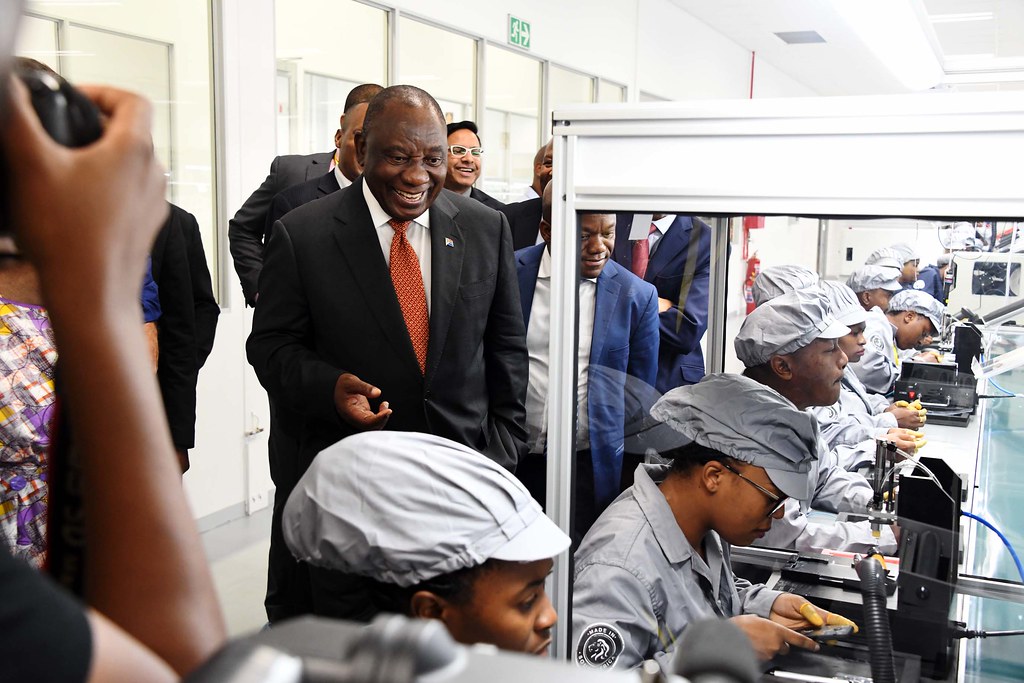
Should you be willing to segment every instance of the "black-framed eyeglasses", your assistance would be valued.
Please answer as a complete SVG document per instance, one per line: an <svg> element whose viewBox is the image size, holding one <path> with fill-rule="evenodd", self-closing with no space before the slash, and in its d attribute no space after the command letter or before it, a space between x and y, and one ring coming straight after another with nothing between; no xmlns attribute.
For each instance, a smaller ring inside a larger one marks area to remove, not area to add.
<svg viewBox="0 0 1024 683"><path fill-rule="evenodd" d="M733 473L763 493L769 500L772 505L770 510L766 516L771 517L784 507L786 501L788 496L780 496L768 490L747 477L737 470L725 463L719 463L724 468Z"/></svg>
<svg viewBox="0 0 1024 683"><path fill-rule="evenodd" d="M478 157L482 155L484 151L482 147L468 147L460 145L451 145L448 149L453 156L460 157L464 156L468 153L471 153L473 157Z"/></svg>

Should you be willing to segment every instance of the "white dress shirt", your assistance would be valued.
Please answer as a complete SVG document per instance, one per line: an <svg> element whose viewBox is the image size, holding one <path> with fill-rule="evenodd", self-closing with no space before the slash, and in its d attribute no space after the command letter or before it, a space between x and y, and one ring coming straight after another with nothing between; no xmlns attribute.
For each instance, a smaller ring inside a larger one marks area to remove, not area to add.
<svg viewBox="0 0 1024 683"><path fill-rule="evenodd" d="M523 192L519 200L520 201L526 201L531 199L538 198L540 195L535 191L531 185L526 187Z"/></svg>
<svg viewBox="0 0 1024 683"><path fill-rule="evenodd" d="M549 345L551 304L550 297L551 263L549 250L545 249L541 258L527 330L527 343L529 359L529 378L526 401L527 442L530 453L543 454L546 448L547 416L546 403L548 393ZM577 423L576 450L589 448L588 390L588 372L596 307L596 279L581 279L579 289L579 334L577 394Z"/></svg>
<svg viewBox="0 0 1024 683"><path fill-rule="evenodd" d="M429 209L411 222L407 229L407 237L417 256L420 266L426 296L428 315L431 309L431 245L429 229ZM379 239L385 262L390 266L390 253L391 243L394 236L394 230L389 223L392 217L385 212L364 181L362 185L363 194Z"/></svg>
<svg viewBox="0 0 1024 683"><path fill-rule="evenodd" d="M337 181L340 189L344 189L353 183L341 172L340 165L335 165L333 169L334 174Z"/></svg>
<svg viewBox="0 0 1024 683"><path fill-rule="evenodd" d="M659 219L651 222L658 228L648 236L649 250L649 256L652 258L661 239L668 230L677 216L669 214Z"/></svg>

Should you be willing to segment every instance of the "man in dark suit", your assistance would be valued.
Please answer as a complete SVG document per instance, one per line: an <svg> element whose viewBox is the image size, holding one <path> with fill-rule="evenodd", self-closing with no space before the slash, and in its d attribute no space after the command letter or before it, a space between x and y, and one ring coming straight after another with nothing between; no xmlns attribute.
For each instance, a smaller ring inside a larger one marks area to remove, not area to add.
<svg viewBox="0 0 1024 683"><path fill-rule="evenodd" d="M198 373L212 350L220 308L213 294L211 275L208 268L198 224L194 215L171 203L168 220L157 236L152 249L152 277L157 286L162 314L158 322L159 353L157 375L173 441L183 472L189 468L188 449L194 448Z"/></svg>
<svg viewBox="0 0 1024 683"><path fill-rule="evenodd" d="M666 214L654 214L648 230L648 239L628 240L633 220L633 214L619 214L617 221L617 231L621 238L615 242L614 261L652 284L658 290L660 318L660 341L657 386L658 391L664 393L673 388L698 382L705 375L705 365L700 342L707 329L710 274L710 226L696 218Z"/></svg>
<svg viewBox="0 0 1024 683"><path fill-rule="evenodd" d="M356 103L346 109L341 121L341 127L336 138L339 162L332 171L284 189L274 197L267 215L264 243L268 242L274 223L290 211L297 207L348 186L361 174L362 168L358 161L355 148L355 136L362 128L369 100ZM371 91L362 85L364 95ZM382 88L375 86L378 92Z"/></svg>
<svg viewBox="0 0 1024 683"><path fill-rule="evenodd" d="M295 470L301 474L318 451L353 433L382 428L438 434L471 447L512 470L525 449L524 406L528 361L510 237L504 217L476 202L442 190L447 166L446 131L441 110L429 94L413 86L393 86L371 100L356 147L365 172L352 186L292 211L275 224L265 255L260 298L247 347L248 358L274 402L289 407L300 422L292 431L300 438ZM331 616L357 618L366 614L366 597L349 577L325 577L310 569L314 612ZM283 505L294 482L277 482L276 498Z"/></svg>
<svg viewBox="0 0 1024 683"><path fill-rule="evenodd" d="M250 196L229 222L228 234L230 252L241 283L246 304L254 307L259 296L258 283L262 260L267 213L273 199L281 191L291 186L327 173L344 161L342 131L345 116L343 112L341 119L341 127L335 135L336 149L330 152L305 155L287 155L276 157L271 165L269 174L261 186ZM345 112L354 105L369 101L382 87L375 84L364 84L352 89L345 102ZM351 179L358 175L358 170L341 168Z"/></svg>
<svg viewBox="0 0 1024 683"><path fill-rule="evenodd" d="M479 140L478 128L474 122L466 120L447 124L448 140L448 170L445 182L445 188L476 200L497 211L503 208L504 204L474 186L482 172L483 149Z"/></svg>
<svg viewBox="0 0 1024 683"><path fill-rule="evenodd" d="M538 228L542 215L542 202L541 197L536 198L505 205L501 210L505 215L509 222L514 248L518 250L543 243Z"/></svg>
<svg viewBox="0 0 1024 683"><path fill-rule="evenodd" d="M639 415L627 415L626 384L632 378L652 387L656 381L659 338L658 296L654 287L610 260L616 239L616 218L614 214L582 214L579 219L581 236L579 300L579 346L578 373L582 379L577 388L579 408L572 537L577 544L600 513L623 490L631 484L635 459L624 464L624 444L627 423L637 422ZM544 217L539 226L545 243L516 252L520 297L527 326L527 342L530 359L530 380L527 393L528 454L521 463L517 474L541 505L545 502L546 464L546 411L549 335L551 308L550 294L551 186L544 193Z"/></svg>

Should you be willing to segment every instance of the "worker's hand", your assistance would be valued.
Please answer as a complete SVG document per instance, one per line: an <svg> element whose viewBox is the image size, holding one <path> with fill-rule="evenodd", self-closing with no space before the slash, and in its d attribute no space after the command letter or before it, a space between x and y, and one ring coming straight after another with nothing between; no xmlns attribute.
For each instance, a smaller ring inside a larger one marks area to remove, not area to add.
<svg viewBox="0 0 1024 683"><path fill-rule="evenodd" d="M937 363L942 362L942 355L937 352L929 350L930 351L924 351L913 356L912 360L916 362Z"/></svg>
<svg viewBox="0 0 1024 683"><path fill-rule="evenodd" d="M779 623L754 615L742 615L735 617L731 617L731 621L742 630L749 639L758 658L764 661L769 660L777 654L788 654L792 646L814 651L820 650L820 646L813 640Z"/></svg>
<svg viewBox="0 0 1024 683"><path fill-rule="evenodd" d="M334 398L337 410L342 419L353 427L362 430L378 430L383 428L387 422L392 412L387 402L382 402L377 412L374 412L368 400L380 398L381 394L380 389L361 380L351 373L344 373L339 377L335 387Z"/></svg>
<svg viewBox="0 0 1024 683"><path fill-rule="evenodd" d="M658 308L660 313L670 310L675 304L671 300L659 297L658 302Z"/></svg>
<svg viewBox="0 0 1024 683"><path fill-rule="evenodd" d="M859 629L854 622L842 616L815 606L804 597L790 593L782 593L773 603L770 616L771 621L795 630L803 630L821 627L827 625L848 625L853 626L855 632Z"/></svg>
<svg viewBox="0 0 1024 683"><path fill-rule="evenodd" d="M885 440L896 445L896 447L912 455L916 451L918 439L916 437L917 432L911 430L898 428L889 429L885 436Z"/></svg>
<svg viewBox="0 0 1024 683"><path fill-rule="evenodd" d="M922 407L920 401L916 399L912 404L902 400L894 403L887 408L886 412L892 413L897 420L898 426L905 429L919 429L923 426L927 419L927 410Z"/></svg>

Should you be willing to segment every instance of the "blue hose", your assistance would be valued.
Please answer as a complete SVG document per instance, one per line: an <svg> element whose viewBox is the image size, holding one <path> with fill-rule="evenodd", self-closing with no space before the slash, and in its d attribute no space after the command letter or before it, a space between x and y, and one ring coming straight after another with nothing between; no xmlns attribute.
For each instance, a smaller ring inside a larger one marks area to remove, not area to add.
<svg viewBox="0 0 1024 683"><path fill-rule="evenodd" d="M1024 568L1016 552L1005 535L989 522L983 518L969 512L963 511L962 515L981 523L995 533L1000 539L1006 547L1014 561L1022 582L1024 582Z"/></svg>

